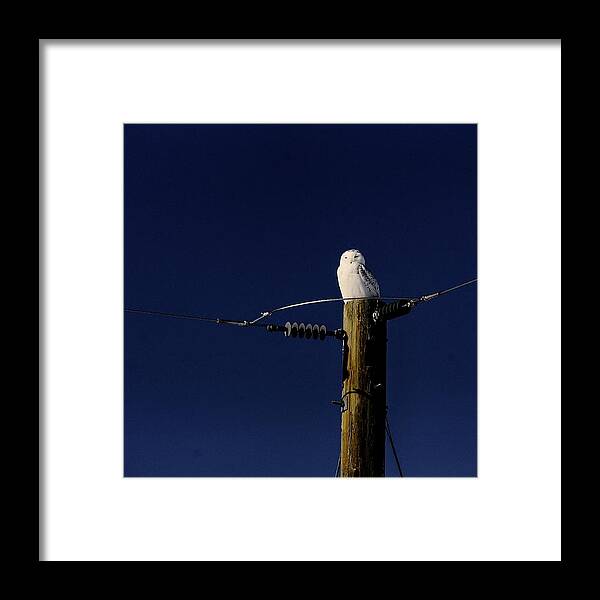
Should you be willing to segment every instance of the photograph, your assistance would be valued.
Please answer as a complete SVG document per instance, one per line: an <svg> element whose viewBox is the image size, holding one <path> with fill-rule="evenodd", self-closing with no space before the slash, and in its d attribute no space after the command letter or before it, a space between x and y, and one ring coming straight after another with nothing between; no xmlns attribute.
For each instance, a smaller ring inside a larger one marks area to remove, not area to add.
<svg viewBox="0 0 600 600"><path fill-rule="evenodd" d="M562 561L561 231L562 39L137 39L39 38L38 47L39 101L39 561L228 562L437 562ZM559 293L540 301L540 291L558 287Z"/></svg>
<svg viewBox="0 0 600 600"><path fill-rule="evenodd" d="M126 123L124 132L124 477L477 477L477 124L162 124Z"/></svg>

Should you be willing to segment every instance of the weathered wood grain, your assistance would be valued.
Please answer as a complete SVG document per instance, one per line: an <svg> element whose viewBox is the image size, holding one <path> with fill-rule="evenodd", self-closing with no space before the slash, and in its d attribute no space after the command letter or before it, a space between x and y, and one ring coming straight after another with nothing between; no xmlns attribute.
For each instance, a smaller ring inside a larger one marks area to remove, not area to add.
<svg viewBox="0 0 600 600"><path fill-rule="evenodd" d="M372 316L381 301L372 299L350 301L344 305L344 314L343 327L348 337L347 377L343 386L343 397L348 408L342 413L340 477L385 477L385 426L386 404L386 322L375 323Z"/></svg>

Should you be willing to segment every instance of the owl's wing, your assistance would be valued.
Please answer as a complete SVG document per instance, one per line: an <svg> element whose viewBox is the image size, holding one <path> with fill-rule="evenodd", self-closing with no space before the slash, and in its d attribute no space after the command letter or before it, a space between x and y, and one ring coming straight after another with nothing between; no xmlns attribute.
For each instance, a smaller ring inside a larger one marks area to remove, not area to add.
<svg viewBox="0 0 600 600"><path fill-rule="evenodd" d="M379 285L377 281L371 272L363 265L359 263L358 269L358 273L361 279L365 286L374 296L379 297L380 295L380 290Z"/></svg>

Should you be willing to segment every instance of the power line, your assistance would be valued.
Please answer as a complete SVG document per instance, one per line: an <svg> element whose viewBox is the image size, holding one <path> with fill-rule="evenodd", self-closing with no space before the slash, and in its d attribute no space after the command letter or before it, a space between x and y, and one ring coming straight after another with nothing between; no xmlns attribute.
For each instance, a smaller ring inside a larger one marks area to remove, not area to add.
<svg viewBox="0 0 600 600"><path fill-rule="evenodd" d="M477 282L477 278L468 281L454 286L450 288L427 295L419 297L419 301L427 301L456 290L471 284Z"/></svg>
<svg viewBox="0 0 600 600"><path fill-rule="evenodd" d="M312 300L300 302L279 307L263 312L255 319L250 321L246 320L227 319L201 316L190 314L176 313L142 309L125 308L125 312L193 320L197 320L217 324L223 324L234 325L242 327L267 327L269 324L259 322L275 313L303 306L325 303L350 301L353 300L364 300L364 297L343 297L339 298L332 298ZM400 297L380 297L379 300L392 301L406 301L406 305L412 307L419 303L428 301L476 282L477 278L468 281L440 291L414 298Z"/></svg>
<svg viewBox="0 0 600 600"><path fill-rule="evenodd" d="M394 457L399 473L400 477L404 477L404 475L400 465L399 459L396 451L391 432L388 419L386 414L385 419L385 425L386 431Z"/></svg>
<svg viewBox="0 0 600 600"><path fill-rule="evenodd" d="M325 303L358 300L365 300L364 296L359 297L349 297L333 298L305 301L283 306L260 313L262 314L256 319L250 322L255 323L277 312L299 307L310 305ZM379 297L372 299L387 300L409 300L407 297Z"/></svg>
<svg viewBox="0 0 600 600"><path fill-rule="evenodd" d="M262 324L251 323L245 320L238 320L218 318L207 317L196 315L179 313L175 313L159 311L140 309L124 308L125 312L150 315L192 320L196 320L206 322L217 324L223 324L240 326L244 327L249 326L266 328L269 325L266 323Z"/></svg>
<svg viewBox="0 0 600 600"><path fill-rule="evenodd" d="M296 303L275 308L269 311L262 312L260 316L249 323L253 324L277 312L308 305L324 303L348 301L366 299L363 297L343 297L341 298L333 298L313 300ZM440 291L414 298L400 297L379 297L378 300L393 301L399 301L404 300L413 306L421 302L428 301L445 294L476 282L477 278L468 281Z"/></svg>

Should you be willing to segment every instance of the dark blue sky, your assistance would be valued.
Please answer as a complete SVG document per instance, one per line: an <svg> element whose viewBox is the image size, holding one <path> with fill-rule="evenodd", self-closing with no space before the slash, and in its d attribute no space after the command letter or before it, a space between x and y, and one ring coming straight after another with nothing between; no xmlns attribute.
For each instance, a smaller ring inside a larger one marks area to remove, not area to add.
<svg viewBox="0 0 600 600"><path fill-rule="evenodd" d="M359 247L385 295L414 296L448 287L476 276L477 128L469 125L125 125L125 307L236 318L253 318L262 310L302 300L340 296L335 273L341 252ZM340 397L341 356L339 343L331 339L321 342L289 339L257 329L242 329L199 322L125 313L125 476L334 476L340 441L340 410L330 402ZM477 474L476 357L476 286L470 286L419 307L388 325L388 415L405 476L473 476ZM295 320L341 327L342 304L335 303L297 309L273 317L274 323ZM396 476L392 453L387 448L387 476Z"/></svg>

